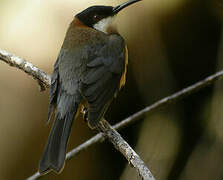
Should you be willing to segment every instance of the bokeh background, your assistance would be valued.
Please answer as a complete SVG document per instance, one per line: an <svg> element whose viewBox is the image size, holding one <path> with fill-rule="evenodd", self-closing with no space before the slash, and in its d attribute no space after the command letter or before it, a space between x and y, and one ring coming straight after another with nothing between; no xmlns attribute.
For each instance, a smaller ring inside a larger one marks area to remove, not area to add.
<svg viewBox="0 0 223 180"><path fill-rule="evenodd" d="M128 8L120 13L117 19L117 24L119 31L126 40L129 48L129 66L127 84L113 103L106 115L107 119L113 124L161 98L175 92L223 68L223 38L222 34L223 0L145 0ZM121 131L122 135L139 154L149 167L158 180L195 180L199 179L206 180L223 180L223 82L218 82L213 86L209 87L173 104L164 107L150 114L144 119ZM25 179L37 171L39 160L41 156L51 127L45 125L48 105L48 91L40 93L36 81L19 70L11 67L0 61L0 180ZM79 1L71 0L0 0L0 48L8 51L26 59L48 73L52 73L53 65L59 52L67 28L76 13L92 5L116 5L125 1L117 0L83 0ZM63 172L59 175L51 173L41 179L114 180L132 180L139 179L134 169L130 167L121 154L114 149L110 143L106 142L91 147L77 156L67 163ZM74 124L68 148L70 150L96 133L90 130L82 119L78 119Z"/></svg>

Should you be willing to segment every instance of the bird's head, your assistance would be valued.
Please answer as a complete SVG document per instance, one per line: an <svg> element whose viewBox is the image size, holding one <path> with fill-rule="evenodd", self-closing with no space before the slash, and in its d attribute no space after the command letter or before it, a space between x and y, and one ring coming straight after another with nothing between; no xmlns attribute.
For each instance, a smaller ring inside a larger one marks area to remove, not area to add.
<svg viewBox="0 0 223 180"><path fill-rule="evenodd" d="M108 33L108 30L112 25L115 15L123 9L128 6L142 0L131 0L115 7L109 6L92 6L84 10L76 15L76 18L80 21L85 25L105 33Z"/></svg>

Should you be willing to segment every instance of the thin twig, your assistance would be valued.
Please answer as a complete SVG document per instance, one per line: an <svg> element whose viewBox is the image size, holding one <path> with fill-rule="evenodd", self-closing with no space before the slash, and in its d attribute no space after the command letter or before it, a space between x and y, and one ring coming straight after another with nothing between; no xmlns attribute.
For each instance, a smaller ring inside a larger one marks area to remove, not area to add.
<svg viewBox="0 0 223 180"><path fill-rule="evenodd" d="M34 78L35 79L36 79L40 87L40 90L43 91L47 88L49 88L50 84L50 76L41 70L39 68L28 62L22 58L19 57L0 49L0 59L11 66L21 69L23 71Z"/></svg>
<svg viewBox="0 0 223 180"><path fill-rule="evenodd" d="M98 126L98 127L108 138L114 145L116 149L120 151L126 158L129 162L138 172L140 176L143 180L155 180L155 179L152 174L149 170L146 165L136 153L129 145L121 136L116 130L111 127L109 123L108 124L106 120L103 120ZM45 73L38 68L23 59L9 53L5 51L0 51L0 59L12 66L16 67L22 70L33 77L38 80L38 84L40 85L41 89L41 90L45 90L50 84L50 76ZM36 179L41 175L37 172L32 176L28 178L29 180Z"/></svg>
<svg viewBox="0 0 223 180"><path fill-rule="evenodd" d="M121 136L116 130L112 128L110 124L105 120L102 120L99 124L98 126L101 131L105 134L112 143L116 149L122 153L128 161L138 172L140 176L143 180L155 180L155 179L150 171L146 165L141 159L139 156L130 146Z"/></svg>
<svg viewBox="0 0 223 180"><path fill-rule="evenodd" d="M196 92L201 89L213 83L223 77L223 71L219 71L219 72L209 76L203 80L200 81L171 95L160 100L136 113L113 126L113 128L118 130L119 129L126 127L132 123L142 118L148 113L159 108L164 105L175 102L176 101L189 95ZM45 73L39 69L23 59L2 50L0 50L0 60L2 60L10 65L18 68L21 69L30 75L35 79L37 79L40 84L45 88L45 87L49 87L50 83L50 76ZM67 153L66 158L67 161L85 149L96 143L101 142L105 139L102 133L99 133L74 149ZM28 180L33 180L37 179L41 177L41 176L38 172L28 178Z"/></svg>
<svg viewBox="0 0 223 180"><path fill-rule="evenodd" d="M162 99L132 115L113 126L114 129L118 130L122 128L126 127L138 120L143 118L148 113L170 103L172 103L191 94L196 92L201 89L213 83L223 77L223 71L219 71L219 72L209 76L203 80L200 81L171 95ZM67 153L66 158L66 160L69 160L80 153L80 152L97 143L102 142L105 138L106 137L101 134L103 133L99 133L88 140L82 144ZM22 64L26 64L26 61L5 51L1 50L0 51L0 60L2 60L10 65L12 65L21 69L26 72L28 71L22 67L24 66L19 65L23 62ZM42 82L41 83L45 85L45 87L49 87L50 83L50 76L45 73L41 70L39 71L44 73L27 73L32 76L33 76L33 78L37 79ZM28 178L28 180L34 180L40 178L41 176L37 171L36 173ZM34 67L35 68L30 68L29 72L30 71L34 70L34 72L36 71L36 67L35 67L29 63L30 67Z"/></svg>
<svg viewBox="0 0 223 180"><path fill-rule="evenodd" d="M177 92L158 101L149 106L148 106L134 114L125 119L113 126L112 127L117 130L119 130L126 127L135 122L141 119L147 115L147 114L152 112L152 111L170 103L173 103L180 99L181 99L191 94L196 92L201 89L209 85L222 78L223 78L223 71L220 71L192 85ZM100 142L103 142L105 138L104 137L101 132L88 140L82 144L68 152L66 156L66 160L69 160L80 153L81 151L85 150L89 147ZM31 176L29 180L34 180L39 178L41 176L36 173L32 176Z"/></svg>

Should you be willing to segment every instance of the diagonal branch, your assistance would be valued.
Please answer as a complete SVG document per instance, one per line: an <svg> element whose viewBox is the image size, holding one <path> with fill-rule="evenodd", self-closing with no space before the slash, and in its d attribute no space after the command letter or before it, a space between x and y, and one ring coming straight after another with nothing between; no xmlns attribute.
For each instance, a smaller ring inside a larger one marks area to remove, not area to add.
<svg viewBox="0 0 223 180"><path fill-rule="evenodd" d="M223 70L222 70L194 84L175 93L160 100L149 106L148 106L127 118L113 126L114 129L118 130L126 127L138 120L142 119L146 114L150 113L150 112L170 103L172 103L189 95L196 92L201 89L204 88L218 80L220 80L223 76ZM41 82L44 87L49 87L50 83L50 76L49 76L45 73L29 63L30 70L28 72L23 64L21 67L21 62L25 64L27 63L26 61L11 54L5 51L1 50L0 51L0 60L2 60L10 65L12 65L19 68L26 72L30 75L35 79L37 79ZM80 153L80 152L97 143L102 142L105 138L102 133L98 133L98 134L94 136L85 142L74 149L67 153L66 158L66 160L69 160ZM34 180L40 178L41 176L37 171L36 173L29 177L28 180ZM42 73L37 73L37 72L41 72Z"/></svg>
<svg viewBox="0 0 223 180"><path fill-rule="evenodd" d="M223 77L223 70L211 75L204 79L192 85L177 92L158 101L149 106L148 106L134 114L125 119L113 126L112 127L117 130L119 130L126 127L135 122L141 119L154 110L156 110L161 107L168 104L176 102L176 101L185 97L200 90L201 89L207 87L207 86L212 84ZM69 160L84 150L93 145L104 141L105 138L102 133L98 133L98 134L89 139L85 142L77 147L68 152L66 156L66 160ZM37 172L31 176L29 177L31 178L26 180L34 180L39 178L42 176Z"/></svg>
<svg viewBox="0 0 223 180"><path fill-rule="evenodd" d="M207 87L207 86L212 84L223 77L223 70L222 70L194 84L175 93L160 100L149 106L148 106L134 114L125 119L113 126L112 127L117 130L124 128L146 116L147 114L167 104L176 102L176 101L196 92L201 89ZM102 132L97 134L82 144L67 153L66 158L66 160L69 160L80 153L80 152L97 143L102 142L104 141L105 137ZM2 60L10 65L15 64L12 66L18 67L21 69L26 72L26 70L22 68L21 68L15 63L9 62L14 60L10 60L12 55L11 54L4 51L0 50L0 60ZM43 72L45 74L40 74L39 77L35 75L35 77L32 73L28 74L32 76L36 79L39 79L44 86L49 87L50 83L50 77ZM26 180L34 180L39 178L42 176L37 172L30 177ZM22 59L13 55L14 59ZM31 67L31 71L36 71L36 66L33 70Z"/></svg>
<svg viewBox="0 0 223 180"><path fill-rule="evenodd" d="M0 49L0 59L11 66L15 67L22 70L23 71L34 78L38 83L40 87L41 92L42 91L46 90L46 88L48 88L50 84L50 76L41 70L37 67L30 63L26 61L22 58L16 56L6 51Z"/></svg>
<svg viewBox="0 0 223 180"><path fill-rule="evenodd" d="M109 123L105 120L103 120L98 126L99 131L103 132L104 135L112 142L116 149L122 153L126 158L131 165L136 169L140 176L143 180L155 180L155 179L152 174L149 170L146 165L141 159L139 156L129 145L121 136L116 130L111 127ZM0 59L12 66L16 67L22 70L33 77L33 78L37 80L41 88L41 90L45 90L50 84L50 76L45 73L38 68L23 59L9 53L5 51L0 50ZM41 176L38 172L32 176L28 178L29 180L36 179Z"/></svg>
<svg viewBox="0 0 223 180"><path fill-rule="evenodd" d="M139 156L129 145L114 128L112 128L110 124L105 120L102 120L99 125L99 129L108 137L109 141L113 144L116 149L122 153L124 157L128 160L129 164L131 164L138 172L140 176L143 180L155 180L155 179L150 171L146 165L141 159Z"/></svg>

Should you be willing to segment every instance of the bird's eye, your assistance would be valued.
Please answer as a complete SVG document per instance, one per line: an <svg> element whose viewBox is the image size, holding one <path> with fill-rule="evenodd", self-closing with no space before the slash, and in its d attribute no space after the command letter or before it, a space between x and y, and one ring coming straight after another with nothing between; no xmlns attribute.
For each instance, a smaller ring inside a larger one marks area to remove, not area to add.
<svg viewBox="0 0 223 180"><path fill-rule="evenodd" d="M93 18L96 22L97 21L101 20L101 16L97 15L94 15Z"/></svg>

